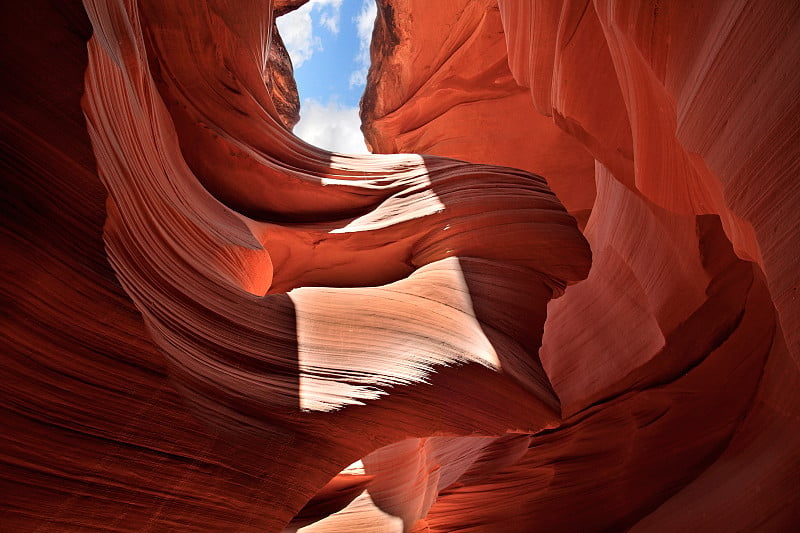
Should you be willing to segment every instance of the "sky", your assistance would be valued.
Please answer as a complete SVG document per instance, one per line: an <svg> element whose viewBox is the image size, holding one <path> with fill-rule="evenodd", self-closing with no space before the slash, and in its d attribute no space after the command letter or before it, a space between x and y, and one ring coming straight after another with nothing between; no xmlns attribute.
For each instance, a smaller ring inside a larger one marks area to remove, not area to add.
<svg viewBox="0 0 800 533"><path fill-rule="evenodd" d="M298 137L321 148L344 153L368 153L360 129L360 119L358 115L358 102L364 90L369 63L369 47L376 11L375 0L311 0L302 7L277 19L277 24L293 63L301 105L301 119L293 131Z"/></svg>

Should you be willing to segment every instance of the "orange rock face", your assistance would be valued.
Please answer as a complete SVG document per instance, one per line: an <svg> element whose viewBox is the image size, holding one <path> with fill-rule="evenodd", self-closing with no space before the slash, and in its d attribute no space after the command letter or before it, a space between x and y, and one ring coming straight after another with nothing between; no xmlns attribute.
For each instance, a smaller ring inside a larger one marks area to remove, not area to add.
<svg viewBox="0 0 800 533"><path fill-rule="evenodd" d="M566 417L564 429L533 438L528 453L513 468L486 479L481 485L450 488L426 513L430 531L465 529L475 524L503 523L509 531L608 529L790 529L798 520L798 471L797 378L797 273L800 260L796 215L798 143L776 140L784 135L796 140L798 76L790 71L792 43L798 38L798 9L793 5L714 3L691 9L659 3L615 2L454 2L436 23L454 29L443 34L424 27L424 3L408 0L383 11L406 32L394 47L373 47L372 93L362 110L368 142L382 151L417 151L516 166L545 175L569 211L582 221L594 255L590 276L550 304L540 356ZM524 88L531 95L527 106L508 104ZM480 89L457 91L464 79L479 80ZM482 91L494 91L490 97L473 98ZM582 160L594 159L590 173ZM399 77L401 89L390 91Z"/></svg>
<svg viewBox="0 0 800 533"><path fill-rule="evenodd" d="M800 348L798 338L798 122L800 11L792 2L714 2L696 6L604 0L563 2L381 0L362 115L371 157L328 153L292 136L298 108L290 64L275 31L274 17L304 2L37 0L12 7L4 18L3 157L4 343L0 529L11 531L508 531L793 530L800 522Z"/></svg>

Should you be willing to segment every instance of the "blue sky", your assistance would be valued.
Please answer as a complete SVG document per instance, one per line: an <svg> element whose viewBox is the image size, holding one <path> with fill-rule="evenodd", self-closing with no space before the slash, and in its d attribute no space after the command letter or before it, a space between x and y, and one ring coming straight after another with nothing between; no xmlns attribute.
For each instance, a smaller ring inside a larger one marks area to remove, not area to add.
<svg viewBox="0 0 800 533"><path fill-rule="evenodd" d="M314 145L334 151L349 153L367 153L360 130L360 120L358 116L358 102L364 89L369 62L369 45L376 12L375 0L311 0L299 9L277 19L277 25L292 59L301 103L301 120L293 131L300 137Z"/></svg>

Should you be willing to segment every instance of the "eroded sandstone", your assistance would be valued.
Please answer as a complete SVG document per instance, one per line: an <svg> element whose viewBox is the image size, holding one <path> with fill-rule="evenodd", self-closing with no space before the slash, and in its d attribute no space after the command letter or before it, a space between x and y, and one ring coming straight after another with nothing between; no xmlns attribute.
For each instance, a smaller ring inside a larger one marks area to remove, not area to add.
<svg viewBox="0 0 800 533"><path fill-rule="evenodd" d="M376 156L327 153L291 136L298 108L290 66L272 18L304 2L185 2L89 0L81 3L38 0L12 6L4 19L3 147L4 315L2 515L3 530L357 531L790 530L799 522L800 439L797 304L797 101L800 78L792 67L800 36L798 9L792 2L714 2L696 6L618 1L546 2L380 0L368 89L361 106L367 140Z"/></svg>

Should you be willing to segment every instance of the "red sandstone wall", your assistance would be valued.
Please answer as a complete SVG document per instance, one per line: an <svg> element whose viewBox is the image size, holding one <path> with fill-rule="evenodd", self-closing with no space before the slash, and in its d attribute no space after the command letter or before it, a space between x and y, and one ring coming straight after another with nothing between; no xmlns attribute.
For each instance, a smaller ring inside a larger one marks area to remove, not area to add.
<svg viewBox="0 0 800 533"><path fill-rule="evenodd" d="M3 191L3 343L0 530L279 531L285 526L306 531L792 530L799 522L800 443L797 302L797 101L800 79L793 66L800 39L798 6L768 2L719 2L693 6L615 2L449 2L382 1L363 113L368 141L376 152L424 152L430 156L347 156L316 150L289 134L298 107L285 55L270 37L272 8L283 11L303 2L193 2L36 0L11 6L3 19L2 149Z"/></svg>
<svg viewBox="0 0 800 533"><path fill-rule="evenodd" d="M629 527L678 490L663 508L640 522L643 529L781 529L798 520L798 459L797 388L796 290L799 259L796 230L778 230L777 219L797 223L797 103L800 81L792 69L798 26L796 6L762 2L706 4L702 7L616 2L452 2L434 16L420 1L385 2L384 23L398 25L399 44L373 47L372 90L361 103L368 142L381 151L420 152L519 166L545 175L568 209L581 219L581 209L591 209L584 231L594 251L591 276L549 305L541 356L571 429L534 439L529 454L511 473L500 474L479 488L456 488L438 500L427 515L430 529L439 531L497 520L518 531ZM591 182L574 164L588 153L596 161ZM615 436L593 432L607 415L615 420ZM477 89L457 91L464 78L476 81ZM547 470L545 486L521 489L524 479L535 486ZM514 100L520 89L528 89L530 101ZM749 379L743 375L742 364L752 365ZM583 444L569 444L573 430ZM503 36L508 48L491 46ZM782 135L793 141L766 143Z"/></svg>

